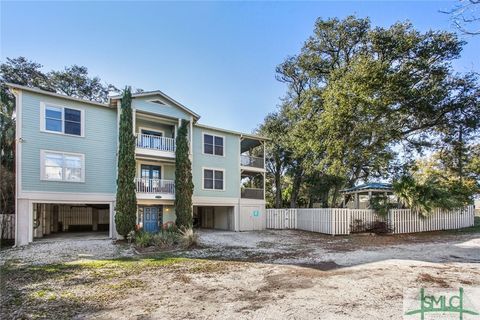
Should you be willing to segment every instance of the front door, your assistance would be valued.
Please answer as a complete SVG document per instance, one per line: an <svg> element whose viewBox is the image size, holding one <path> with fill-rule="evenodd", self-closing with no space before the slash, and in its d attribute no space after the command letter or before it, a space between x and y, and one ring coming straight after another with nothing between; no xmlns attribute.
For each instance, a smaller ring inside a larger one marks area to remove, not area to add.
<svg viewBox="0 0 480 320"><path fill-rule="evenodd" d="M147 192L159 192L161 175L161 168L160 166L150 165L146 165L142 164L141 167L141 176L143 185L143 189Z"/></svg>
<svg viewBox="0 0 480 320"><path fill-rule="evenodd" d="M143 227L144 231L153 233L158 232L159 228L159 224L160 224L162 219L160 217L162 213L160 209L160 207L144 207L143 212L144 217L143 218Z"/></svg>

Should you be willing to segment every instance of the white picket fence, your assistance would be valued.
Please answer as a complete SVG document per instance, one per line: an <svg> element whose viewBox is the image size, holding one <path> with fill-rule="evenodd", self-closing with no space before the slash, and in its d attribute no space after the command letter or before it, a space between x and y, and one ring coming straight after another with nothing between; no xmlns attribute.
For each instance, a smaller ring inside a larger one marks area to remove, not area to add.
<svg viewBox="0 0 480 320"><path fill-rule="evenodd" d="M444 211L437 209L431 215L426 218L421 218L417 213L413 212L409 209L398 209L390 210L388 216L388 221L393 229L393 233L410 233L428 231L456 229L468 227L474 225L475 210L473 206L469 206L461 209L449 211Z"/></svg>
<svg viewBox="0 0 480 320"><path fill-rule="evenodd" d="M404 233L409 233L440 230L456 229L473 226L474 222L475 211L473 206L469 206L462 209L449 211L437 210L431 215L425 218L414 212L409 209L394 209L389 211L387 217L382 217L376 214L373 210L367 209L320 208L310 209L299 208L295 209L267 209L267 229L296 229L335 235L344 235L356 232L361 232L364 227L377 221L386 222L395 234Z"/></svg>

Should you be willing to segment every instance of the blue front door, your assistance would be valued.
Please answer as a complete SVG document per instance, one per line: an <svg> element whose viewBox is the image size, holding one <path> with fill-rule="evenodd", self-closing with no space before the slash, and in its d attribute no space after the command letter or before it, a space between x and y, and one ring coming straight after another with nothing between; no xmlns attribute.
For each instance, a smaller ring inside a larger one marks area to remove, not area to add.
<svg viewBox="0 0 480 320"><path fill-rule="evenodd" d="M160 213L159 207L144 207L143 227L144 231L155 233L153 232L158 232L159 228L159 216L161 212Z"/></svg>

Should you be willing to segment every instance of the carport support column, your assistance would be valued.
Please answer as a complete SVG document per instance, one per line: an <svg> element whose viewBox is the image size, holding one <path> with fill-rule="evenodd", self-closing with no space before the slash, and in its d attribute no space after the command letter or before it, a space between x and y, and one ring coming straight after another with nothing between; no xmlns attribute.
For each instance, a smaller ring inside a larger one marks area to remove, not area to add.
<svg viewBox="0 0 480 320"><path fill-rule="evenodd" d="M110 220L110 228L109 237L113 239L117 239L118 237L117 230L116 232L115 217L116 212L115 210L116 202L112 202L109 204Z"/></svg>
<svg viewBox="0 0 480 320"><path fill-rule="evenodd" d="M92 230L94 231L98 231L98 222L99 218L98 209L94 208L92 208Z"/></svg>
<svg viewBox="0 0 480 320"><path fill-rule="evenodd" d="M27 245L29 242L30 235L33 231L32 229L31 231L32 225L30 221L33 217L33 206L29 206L29 200L19 199L17 200L16 215L15 238L15 245L18 246ZM32 210L29 210L30 207Z"/></svg>
<svg viewBox="0 0 480 320"><path fill-rule="evenodd" d="M45 209L45 204L39 204L38 207L36 214L36 216L33 216L33 219L36 220L37 224L37 228L34 229L34 237L39 238L43 237L43 229Z"/></svg>
<svg viewBox="0 0 480 320"><path fill-rule="evenodd" d="M240 232L240 204L238 204L234 206L234 230L238 232L239 230Z"/></svg>

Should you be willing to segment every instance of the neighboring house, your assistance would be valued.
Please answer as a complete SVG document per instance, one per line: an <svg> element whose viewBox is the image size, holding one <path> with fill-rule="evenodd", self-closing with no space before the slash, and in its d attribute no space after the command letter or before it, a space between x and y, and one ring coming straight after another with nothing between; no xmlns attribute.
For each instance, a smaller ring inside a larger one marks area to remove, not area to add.
<svg viewBox="0 0 480 320"><path fill-rule="evenodd" d="M118 129L121 96L111 97L107 104L98 103L13 84L8 84L16 99L16 138L17 142L16 175L16 245L25 245L40 237L68 232L91 231L103 232L113 239L117 236L114 223L117 165ZM194 223L200 227L239 231L265 229L265 201L264 194L265 176L264 145L266 138L198 124L200 116L160 91L133 94L133 129L136 136L136 157L137 167L136 182L138 209L137 213L138 225L148 231L156 231L175 222L174 192L175 168L175 136L182 119L189 121L190 153L194 186L193 201ZM263 156L251 157L252 149Z"/></svg>

